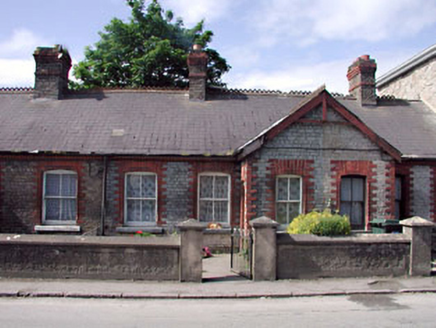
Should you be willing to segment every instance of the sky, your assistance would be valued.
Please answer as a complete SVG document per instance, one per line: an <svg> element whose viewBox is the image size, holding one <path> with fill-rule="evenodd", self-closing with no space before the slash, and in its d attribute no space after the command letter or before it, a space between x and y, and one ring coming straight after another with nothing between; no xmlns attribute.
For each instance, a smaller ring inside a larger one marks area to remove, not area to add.
<svg viewBox="0 0 436 328"><path fill-rule="evenodd" d="M183 18L186 27L191 27L201 20L205 19L205 28L214 32L214 37L210 47L216 49L233 68L223 78L229 88L251 88L287 91L296 90L311 91L325 83L329 91L348 94L347 68L359 55L368 54L378 62L377 77L382 75L419 52L436 43L436 0L202 0L159 0L163 8L172 10L175 16ZM99 34L114 16L127 21L130 15L130 9L124 0L17 0L4 2L0 14L0 87L33 87L35 66L32 54L36 47L60 44L67 47L75 64L84 58L84 48L92 45L99 40Z"/></svg>

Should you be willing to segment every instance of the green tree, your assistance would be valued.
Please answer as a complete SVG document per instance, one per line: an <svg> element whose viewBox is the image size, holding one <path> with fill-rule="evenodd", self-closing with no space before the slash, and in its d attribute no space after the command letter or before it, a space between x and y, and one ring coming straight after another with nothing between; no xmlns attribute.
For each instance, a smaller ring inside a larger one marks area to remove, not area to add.
<svg viewBox="0 0 436 328"><path fill-rule="evenodd" d="M157 0L153 0L145 10L144 0L126 0L127 5L131 7L131 16L128 22L115 18L105 27L105 32L99 32L101 38L94 46L85 48L85 59L74 66L73 74L81 82L72 84L72 88L115 87L169 86L180 87L188 85L188 77L187 56L193 44L201 44L208 55L208 65L207 84L212 85L222 85L221 76L231 68L216 50L206 47L211 41L213 34L210 30L203 31L204 21L201 21L192 28L185 28L182 19L178 17L173 23L173 13L169 11L164 11Z"/></svg>

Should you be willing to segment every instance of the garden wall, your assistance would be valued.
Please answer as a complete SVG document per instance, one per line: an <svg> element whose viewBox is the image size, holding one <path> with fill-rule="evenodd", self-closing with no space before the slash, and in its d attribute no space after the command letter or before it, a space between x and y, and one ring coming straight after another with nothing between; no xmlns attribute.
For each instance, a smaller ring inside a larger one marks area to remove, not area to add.
<svg viewBox="0 0 436 328"><path fill-rule="evenodd" d="M363 234L347 237L320 237L312 235L290 235L286 233L278 233L277 238L277 279L304 278L341 277L384 276L400 276L408 274L410 265L410 238L402 234Z"/></svg>
<svg viewBox="0 0 436 328"><path fill-rule="evenodd" d="M166 280L179 280L180 242L180 237L151 237L147 238L133 237L109 237L81 236L15 235L1 234L0 239L0 277L65 278L103 279Z"/></svg>

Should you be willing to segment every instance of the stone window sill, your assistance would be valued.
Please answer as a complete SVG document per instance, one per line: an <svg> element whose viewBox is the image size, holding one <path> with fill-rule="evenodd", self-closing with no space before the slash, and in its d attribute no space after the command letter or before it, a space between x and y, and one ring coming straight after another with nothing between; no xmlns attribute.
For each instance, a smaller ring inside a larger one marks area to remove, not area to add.
<svg viewBox="0 0 436 328"><path fill-rule="evenodd" d="M117 227L116 230L117 233L126 234L130 234L135 233L138 231L149 232L147 233L161 234L165 231L164 230L162 227L152 226L146 227L148 226L138 227L130 227L126 226L124 227Z"/></svg>
<svg viewBox="0 0 436 328"><path fill-rule="evenodd" d="M35 227L35 231L38 232L62 232L77 233L81 231L81 227L76 225L36 225Z"/></svg>

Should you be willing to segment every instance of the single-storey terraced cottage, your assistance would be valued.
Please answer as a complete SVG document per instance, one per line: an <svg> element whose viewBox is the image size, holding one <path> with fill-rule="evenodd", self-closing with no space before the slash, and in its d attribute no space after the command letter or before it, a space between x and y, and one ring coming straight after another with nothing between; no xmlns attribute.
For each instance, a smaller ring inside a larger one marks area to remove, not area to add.
<svg viewBox="0 0 436 328"><path fill-rule="evenodd" d="M187 218L196 218L202 222L218 222L224 227L245 226L252 218L268 216L285 225L300 213L328 207L349 215L354 230L370 230L370 220L377 218L403 218L415 215L435 220L436 138L436 113L423 102L376 96L375 81L376 62L368 56L359 57L347 70L351 96L334 95L322 87L311 93L232 90L206 87L206 54L198 49L189 55L190 89L91 90L85 91L70 91L67 87L71 59L67 51L56 45L52 48L38 48L34 54L36 62L35 87L26 89L3 88L0 92L0 233L34 233L51 232L115 235L139 230L161 233Z"/></svg>

